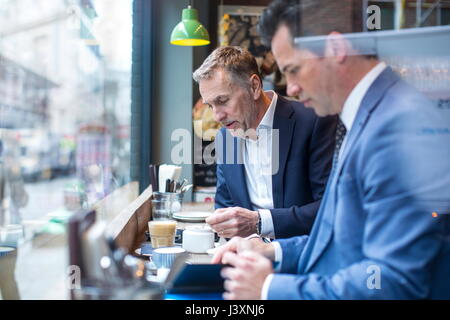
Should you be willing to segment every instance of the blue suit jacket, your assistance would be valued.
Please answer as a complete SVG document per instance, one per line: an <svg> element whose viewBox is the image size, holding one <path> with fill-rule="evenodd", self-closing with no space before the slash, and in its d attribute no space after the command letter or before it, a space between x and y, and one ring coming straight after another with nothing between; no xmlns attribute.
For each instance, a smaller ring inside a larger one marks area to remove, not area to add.
<svg viewBox="0 0 450 320"><path fill-rule="evenodd" d="M272 177L272 188L274 208L289 208L271 210L274 225L275 237L282 238L309 233L317 213L329 174L334 146L334 139L337 117L318 118L313 110L305 108L301 103L288 100L278 95L277 104L274 115L273 129L279 129L279 152L273 151L272 160L279 154L278 171ZM253 210L246 183L245 170L242 159L242 152L243 140L232 136L226 129L221 129L216 138L217 168L217 189L215 199L215 208L232 207L236 206Z"/></svg>
<svg viewBox="0 0 450 320"><path fill-rule="evenodd" d="M281 273L275 275L269 289L269 299L424 299L429 298L450 299L450 110L441 110L398 77L389 67L373 83L363 100L337 167L333 169L317 218L310 236L297 237L280 241L283 253ZM438 213L438 217L433 217L432 211Z"/></svg>

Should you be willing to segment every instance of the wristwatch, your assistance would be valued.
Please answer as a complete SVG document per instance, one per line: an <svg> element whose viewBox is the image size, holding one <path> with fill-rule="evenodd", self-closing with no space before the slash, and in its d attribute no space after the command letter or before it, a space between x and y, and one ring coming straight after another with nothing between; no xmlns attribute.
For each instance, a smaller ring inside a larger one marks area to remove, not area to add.
<svg viewBox="0 0 450 320"><path fill-rule="evenodd" d="M262 223L261 221L261 217L259 213L259 211L256 211L258 215L258 220L256 224L256 234L260 236L261 234L261 227Z"/></svg>

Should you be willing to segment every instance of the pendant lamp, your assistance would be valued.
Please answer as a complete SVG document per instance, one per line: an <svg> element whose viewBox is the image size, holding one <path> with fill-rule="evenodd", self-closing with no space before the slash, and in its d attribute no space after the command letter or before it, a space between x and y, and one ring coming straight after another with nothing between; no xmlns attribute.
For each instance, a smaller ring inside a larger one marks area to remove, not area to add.
<svg viewBox="0 0 450 320"><path fill-rule="evenodd" d="M174 45L187 46L199 46L208 45L210 42L209 35L205 27L199 22L198 17L198 11L189 5L186 9L183 9L182 14L182 21L176 25L171 34L170 43Z"/></svg>

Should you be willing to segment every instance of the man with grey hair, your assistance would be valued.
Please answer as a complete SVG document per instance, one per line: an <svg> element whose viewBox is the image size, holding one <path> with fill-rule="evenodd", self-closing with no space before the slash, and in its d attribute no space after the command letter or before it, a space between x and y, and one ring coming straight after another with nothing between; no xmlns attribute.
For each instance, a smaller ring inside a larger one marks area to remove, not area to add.
<svg viewBox="0 0 450 320"><path fill-rule="evenodd" d="M194 73L193 77L198 83L203 101L213 109L215 118L223 127L216 138L217 172L217 188L215 200L216 212L205 221L223 237L248 236L255 233L272 238L283 238L296 235L308 234L314 221L329 173L334 146L334 138L336 117L319 118L310 110L305 108L301 103L288 100L271 91L263 91L261 78L255 58L244 48L227 46L216 49Z"/></svg>

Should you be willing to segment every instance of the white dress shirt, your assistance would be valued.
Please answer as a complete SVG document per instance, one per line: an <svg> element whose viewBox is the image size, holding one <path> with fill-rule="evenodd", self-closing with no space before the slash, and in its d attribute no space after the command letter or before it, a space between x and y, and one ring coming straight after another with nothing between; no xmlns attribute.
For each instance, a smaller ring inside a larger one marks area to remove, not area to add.
<svg viewBox="0 0 450 320"><path fill-rule="evenodd" d="M273 223L271 214L269 209L273 209L272 176L272 133L274 116L278 95L273 91L267 91L266 94L272 98L271 102L256 130L257 136L257 140L248 139L244 139L243 152L243 161L245 172L248 193L253 209L259 211L261 219L261 233L267 236L273 236Z"/></svg>
<svg viewBox="0 0 450 320"><path fill-rule="evenodd" d="M384 62L380 62L365 75L353 89L345 101L342 111L339 116L349 134L363 99L370 87L387 66ZM275 260L278 264L279 268L274 272L278 272L281 266L282 256L282 250L280 244L276 242L271 242L275 250ZM262 299L266 300L268 296L268 292L273 275L271 274L266 277L261 294ZM349 135L347 134L344 139L338 156L341 156L347 142L347 138Z"/></svg>
<svg viewBox="0 0 450 320"><path fill-rule="evenodd" d="M357 84L348 97L345 102L342 111L339 116L345 127L348 133L349 133L352 127L361 103L369 88L376 79L384 70L387 66L384 62L380 62L365 75L361 81ZM344 138L341 146L340 151L338 156L340 156L344 149L347 142L348 134Z"/></svg>

